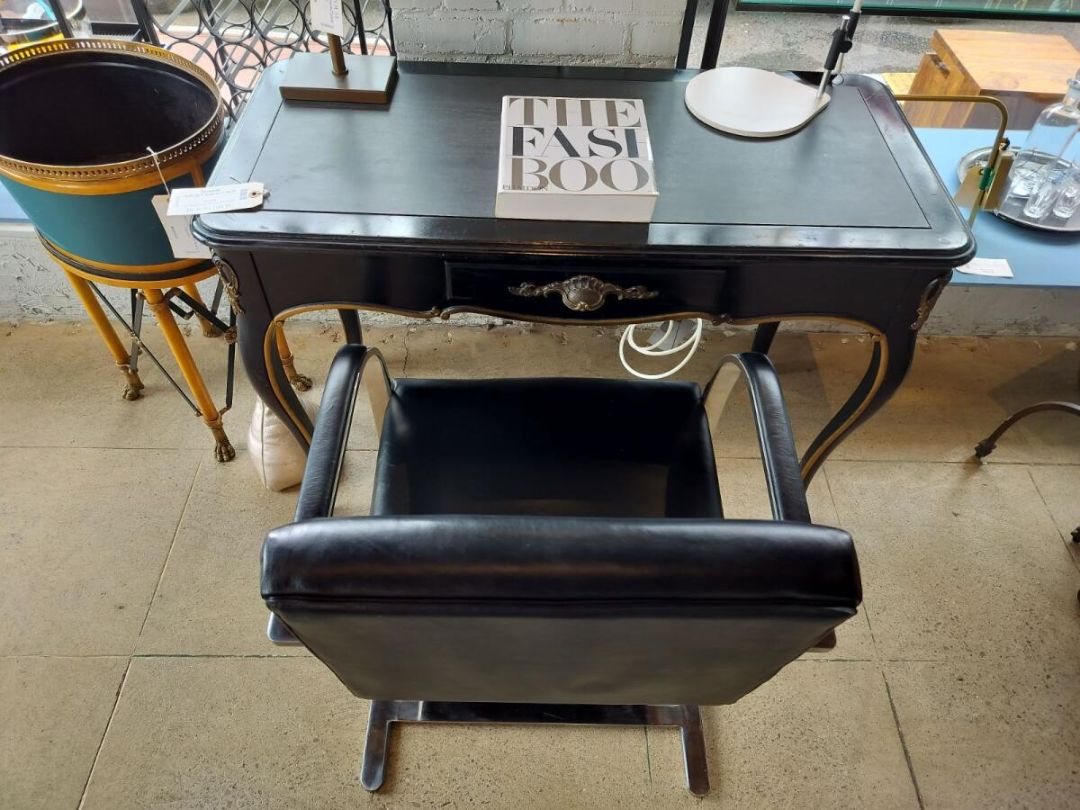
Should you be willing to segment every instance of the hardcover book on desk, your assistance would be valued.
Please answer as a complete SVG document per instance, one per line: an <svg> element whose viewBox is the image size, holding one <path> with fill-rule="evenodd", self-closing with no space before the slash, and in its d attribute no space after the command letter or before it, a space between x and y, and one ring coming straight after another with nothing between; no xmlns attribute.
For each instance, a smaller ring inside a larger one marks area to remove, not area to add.
<svg viewBox="0 0 1080 810"><path fill-rule="evenodd" d="M496 202L496 217L520 219L651 222L658 195L643 101L636 99L624 99L505 96L502 104L499 175Z"/></svg>

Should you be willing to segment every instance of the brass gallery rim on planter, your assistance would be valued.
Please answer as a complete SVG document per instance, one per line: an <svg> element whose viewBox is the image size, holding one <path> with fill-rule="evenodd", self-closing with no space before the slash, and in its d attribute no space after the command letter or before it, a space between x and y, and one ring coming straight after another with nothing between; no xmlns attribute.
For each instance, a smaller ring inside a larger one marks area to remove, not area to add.
<svg viewBox="0 0 1080 810"><path fill-rule="evenodd" d="M7 143L0 145L0 172L13 180L42 189L78 194L97 194L130 190L160 184L159 168L167 179L187 173L193 163L198 165L218 148L224 135L225 108L216 85L207 73L188 60L156 46L119 40L67 39L21 47L0 56L0 86L16 71L32 61L37 65L54 58L66 58L78 53L134 56L166 66L198 81L213 95L217 105L209 117L191 134L180 142L161 146L153 155L147 153L112 162L61 165L29 160L7 154ZM79 132L71 137L80 138Z"/></svg>
<svg viewBox="0 0 1080 810"><path fill-rule="evenodd" d="M45 240L70 259L59 259L66 270L89 279L124 286L163 286L174 280L208 276L214 269L208 258L177 259L154 206L154 198L172 189L203 186L225 142L225 106L211 77L188 60L152 45L110 40L74 39L30 45L0 57L0 104L5 112L0 131L0 180Z"/></svg>

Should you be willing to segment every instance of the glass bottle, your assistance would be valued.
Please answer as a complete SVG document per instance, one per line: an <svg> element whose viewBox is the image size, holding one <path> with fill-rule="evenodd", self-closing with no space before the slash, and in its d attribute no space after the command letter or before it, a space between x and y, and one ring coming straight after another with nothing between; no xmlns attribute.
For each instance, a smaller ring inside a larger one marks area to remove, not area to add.
<svg viewBox="0 0 1080 810"><path fill-rule="evenodd" d="M1029 134L1022 149L1016 157L1010 175L1009 197L1023 199L1030 197L1035 187L1036 178L1043 167L1058 161L1069 146L1080 125L1080 70L1076 76L1068 81L1068 88L1062 101L1049 106L1041 113Z"/></svg>

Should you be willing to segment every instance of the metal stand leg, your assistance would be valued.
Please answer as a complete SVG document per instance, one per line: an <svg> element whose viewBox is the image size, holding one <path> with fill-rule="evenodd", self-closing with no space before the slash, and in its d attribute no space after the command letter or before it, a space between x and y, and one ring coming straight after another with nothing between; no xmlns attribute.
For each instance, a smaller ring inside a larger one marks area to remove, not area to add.
<svg viewBox="0 0 1080 810"><path fill-rule="evenodd" d="M976 445L974 453L976 458L981 459L989 455L996 447L996 443L1009 428L1018 421L1031 414L1046 411L1060 411L1080 416L1080 404L1060 401L1048 401L1035 404L1023 409L1010 416L998 426L991 435L981 441Z"/></svg>
<svg viewBox="0 0 1080 810"><path fill-rule="evenodd" d="M144 386L139 376L134 361L135 349L130 355L108 320L89 283L79 276L66 270L65 274L106 345L113 356L116 364L125 378L126 383L122 395L124 399L130 401L140 398Z"/></svg>
<svg viewBox="0 0 1080 810"><path fill-rule="evenodd" d="M142 319L144 307L144 299L136 289L130 290L132 319L131 326L130 359L129 363L130 371L137 374L138 370L138 361L141 350L141 337ZM135 396L130 398L136 398L141 395L139 391L134 391ZM127 388L124 393L125 399L129 399Z"/></svg>
<svg viewBox="0 0 1080 810"><path fill-rule="evenodd" d="M376 701L371 702L365 747L360 774L361 785L368 791L377 791L384 782L391 726L395 722L438 723L606 725L674 727L680 728L688 790L695 795L704 797L710 790L706 750L700 712L697 706L679 705L654 706L634 705L582 705L432 702L420 701Z"/></svg>
<svg viewBox="0 0 1080 810"><path fill-rule="evenodd" d="M307 391L312 388L313 382L311 378L297 372L294 363L294 358L286 338L283 323L276 323L275 328L275 340L281 362L289 381L297 391Z"/></svg>
<svg viewBox="0 0 1080 810"><path fill-rule="evenodd" d="M147 302L157 318L160 328L197 404L201 418L209 428L215 440L215 456L219 462L231 461L235 456L235 452L222 426L222 416L214 403L183 336L174 319L166 299L161 290L155 289L146 289L143 293Z"/></svg>
<svg viewBox="0 0 1080 810"><path fill-rule="evenodd" d="M202 315L197 313L202 329L204 337L212 338L219 337L224 333L213 323ZM205 303L203 301L195 283L187 283L182 285L182 289L193 299L200 304L205 307Z"/></svg>

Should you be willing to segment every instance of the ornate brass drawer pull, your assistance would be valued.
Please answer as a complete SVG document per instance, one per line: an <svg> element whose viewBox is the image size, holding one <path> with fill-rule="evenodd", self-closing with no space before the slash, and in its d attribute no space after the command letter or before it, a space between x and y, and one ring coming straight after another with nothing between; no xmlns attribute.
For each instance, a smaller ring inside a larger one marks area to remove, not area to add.
<svg viewBox="0 0 1080 810"><path fill-rule="evenodd" d="M647 300L657 297L659 293L640 285L625 288L587 275L580 275L562 281L539 285L527 282L509 288L510 294L521 297L545 297L553 293L559 293L566 308L579 312L592 312L603 306L608 296L612 295L621 300Z"/></svg>

